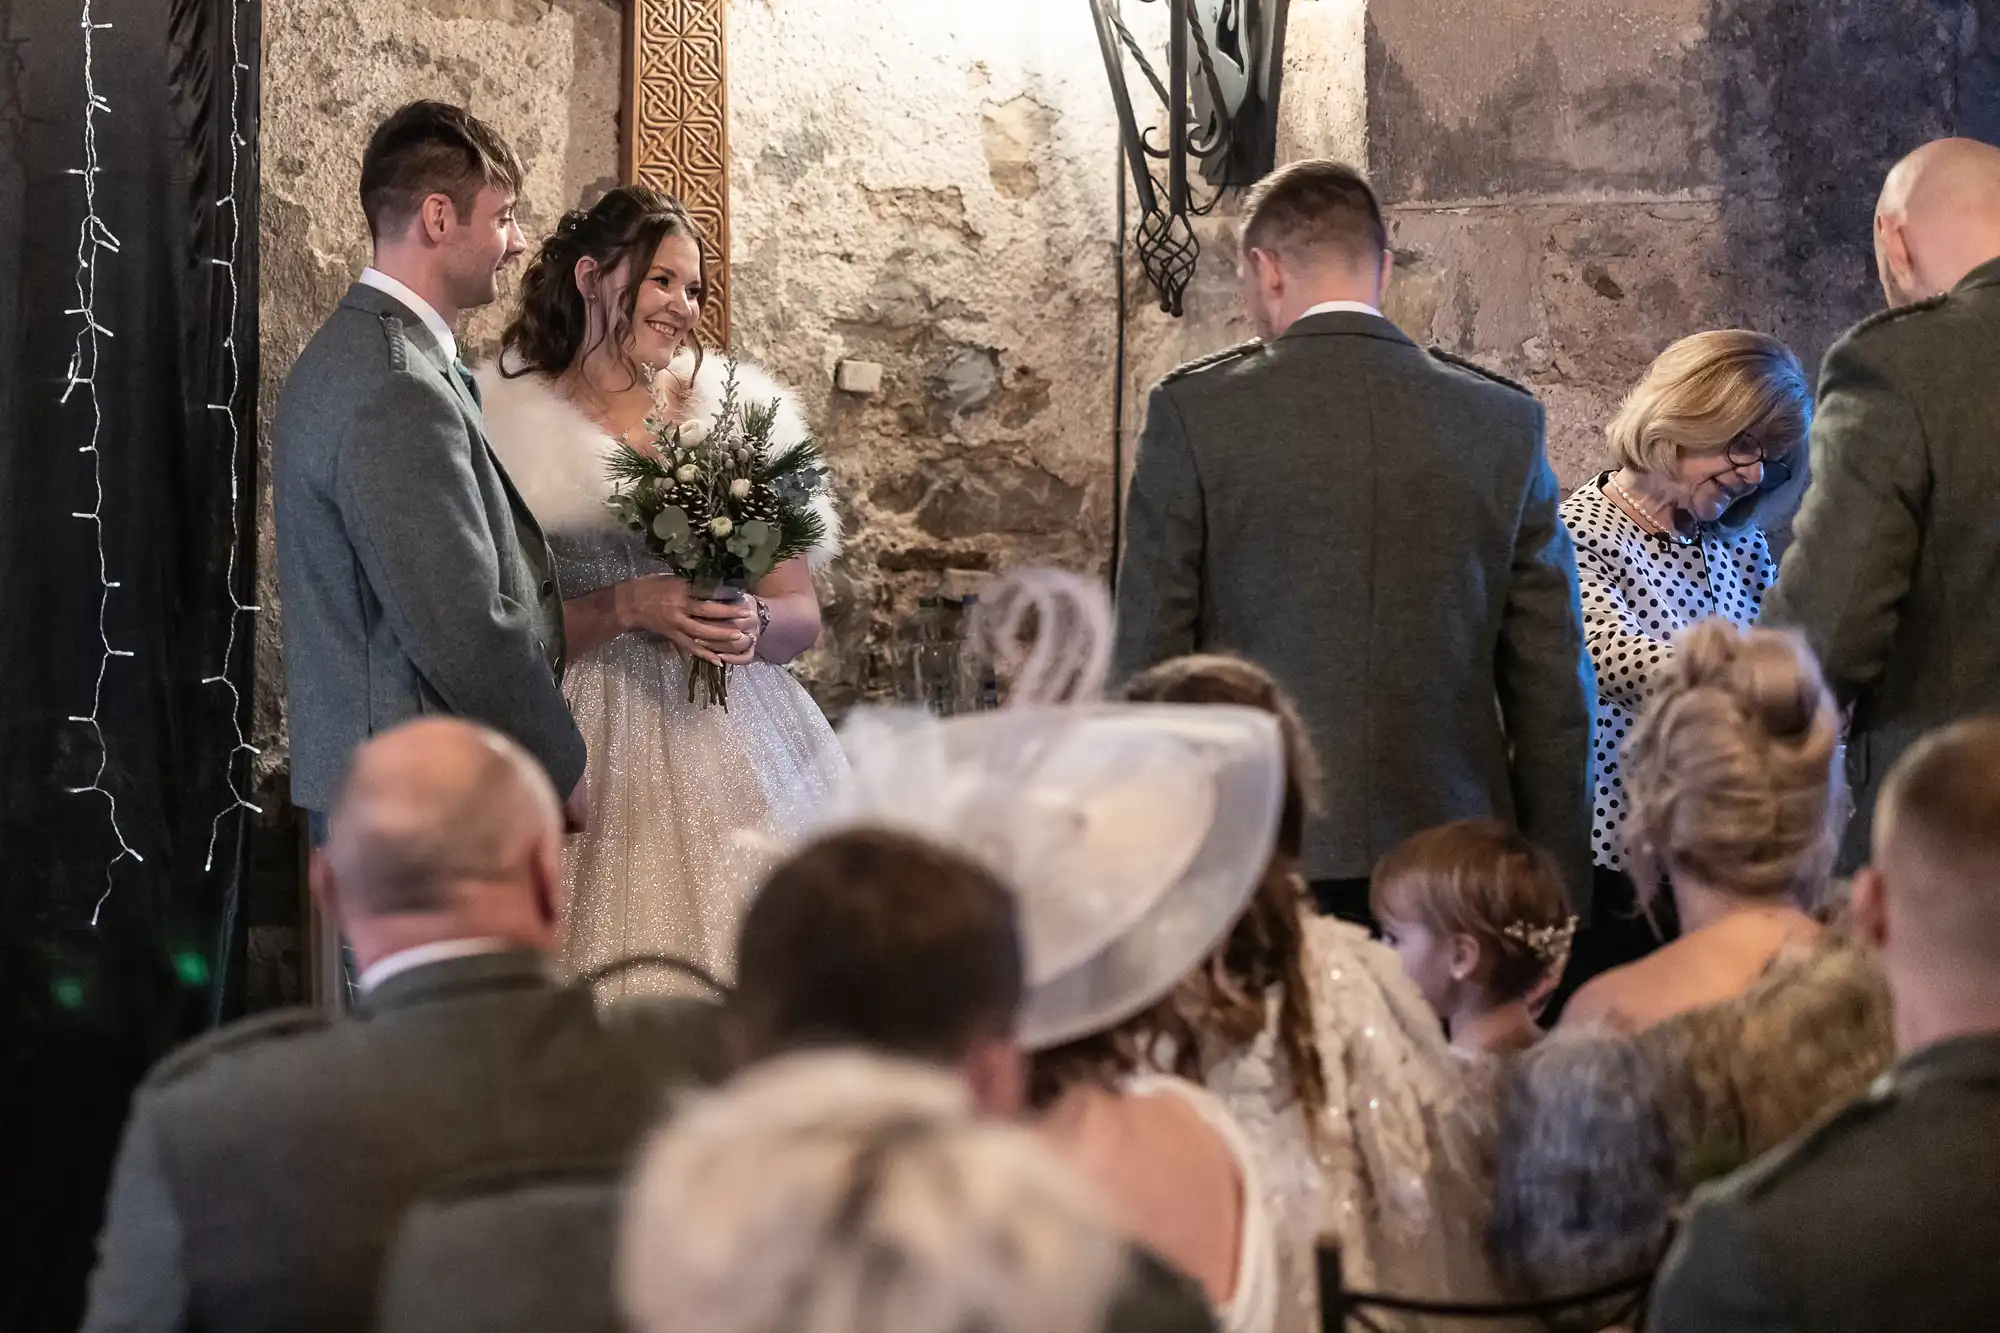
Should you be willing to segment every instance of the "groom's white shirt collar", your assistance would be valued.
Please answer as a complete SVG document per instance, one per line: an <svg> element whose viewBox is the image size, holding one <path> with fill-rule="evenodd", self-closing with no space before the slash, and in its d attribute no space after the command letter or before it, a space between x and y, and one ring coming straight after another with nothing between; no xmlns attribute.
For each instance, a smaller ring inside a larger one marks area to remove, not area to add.
<svg viewBox="0 0 2000 1333"><path fill-rule="evenodd" d="M456 338L451 329L432 306L416 293L398 280L371 267L365 267L358 280L362 284L377 289L397 300L414 313L438 341L448 361L455 362L458 358Z"/></svg>
<svg viewBox="0 0 2000 1333"><path fill-rule="evenodd" d="M1302 319L1319 314L1337 312L1349 312L1380 316L1380 310L1371 304L1354 301L1340 300L1319 303L1310 307L1301 313L1297 318Z"/></svg>

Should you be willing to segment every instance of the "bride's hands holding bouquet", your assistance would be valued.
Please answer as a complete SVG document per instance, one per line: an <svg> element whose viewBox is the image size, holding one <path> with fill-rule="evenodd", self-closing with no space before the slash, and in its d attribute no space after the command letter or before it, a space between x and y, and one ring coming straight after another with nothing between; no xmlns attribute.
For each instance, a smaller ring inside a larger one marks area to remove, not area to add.
<svg viewBox="0 0 2000 1333"><path fill-rule="evenodd" d="M744 595L732 601L691 599L689 612L700 624L727 632L729 636L718 650L720 661L727 666L747 665L756 658L761 627L761 620L755 597Z"/></svg>
<svg viewBox="0 0 2000 1333"><path fill-rule="evenodd" d="M734 606L695 599L688 580L671 574L642 575L616 585L614 592L618 622L627 628L645 631L663 638L688 655L708 662L727 665L734 661L747 661L746 651L754 653L755 608L746 599L742 605L748 612L752 629L747 643ZM716 618L718 609L727 613L728 619Z"/></svg>

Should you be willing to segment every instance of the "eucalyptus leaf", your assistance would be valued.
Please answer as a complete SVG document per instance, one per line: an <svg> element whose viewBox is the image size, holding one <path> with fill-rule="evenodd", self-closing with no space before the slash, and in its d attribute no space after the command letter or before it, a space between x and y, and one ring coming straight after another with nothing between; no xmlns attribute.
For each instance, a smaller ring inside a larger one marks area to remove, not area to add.
<svg viewBox="0 0 2000 1333"><path fill-rule="evenodd" d="M678 506L665 506L653 520L652 531L669 549L681 549L691 537L692 529L688 514Z"/></svg>

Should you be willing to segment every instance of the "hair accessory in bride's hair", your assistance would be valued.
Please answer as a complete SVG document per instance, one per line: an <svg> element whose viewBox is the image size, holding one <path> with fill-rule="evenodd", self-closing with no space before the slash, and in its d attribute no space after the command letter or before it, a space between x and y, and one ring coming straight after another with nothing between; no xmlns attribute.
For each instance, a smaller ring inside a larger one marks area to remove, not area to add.
<svg viewBox="0 0 2000 1333"><path fill-rule="evenodd" d="M1571 915L1558 925L1532 926L1524 922L1512 922L1503 928L1502 934L1525 945L1536 957L1551 965L1566 964L1578 923L1578 917Z"/></svg>
<svg viewBox="0 0 2000 1333"><path fill-rule="evenodd" d="M1098 698L1109 666L1112 617L1102 584L1061 570L1030 570L997 581L973 632L1010 684L1006 704L997 710L942 719L912 707L856 709L840 732L851 770L826 809L803 821L790 845L843 828L884 825L924 838L977 861L1014 889L1019 905L1029 984L1017 1036L1037 1050L1108 1028L1157 1002L1226 937L1264 874L1285 794L1282 745L1274 718L1258 710L1218 705L1104 703Z"/></svg>

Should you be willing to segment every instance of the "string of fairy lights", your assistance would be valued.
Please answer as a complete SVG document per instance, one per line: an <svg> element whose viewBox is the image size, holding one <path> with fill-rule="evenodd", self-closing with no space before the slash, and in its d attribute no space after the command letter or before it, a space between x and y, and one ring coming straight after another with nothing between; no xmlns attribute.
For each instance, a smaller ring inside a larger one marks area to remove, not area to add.
<svg viewBox="0 0 2000 1333"><path fill-rule="evenodd" d="M105 537L103 452L104 416L97 383L106 341L115 335L99 318L96 301L99 258L120 252L120 242L98 211L98 185L102 169L98 148L98 117L111 115L111 107L96 85L97 35L114 27L98 18L94 0L82 0L79 21L82 39L84 165L68 170L83 181L84 207L77 248L75 305L64 312L79 321L61 400L66 405L82 389L90 408L90 437L77 450L91 460L92 508L71 515L92 525L99 575L98 629L100 657L88 713L69 716L68 722L87 728L98 762L89 783L65 788L70 794L102 797L117 850L105 866L104 888L94 905L89 922L96 927L115 886L116 867L125 860L145 861L123 832L116 795L106 783L111 757L103 722L104 694L114 659L134 659L134 651L116 646L110 632L111 594L123 585L113 577ZM229 604L227 629L218 669L200 683L227 691L233 744L224 761L228 804L213 817L203 872L211 872L226 820L240 811L262 813L243 791L238 760L259 753L244 731L241 689L230 673L244 617L254 615L261 607L243 601L238 591L242 525L240 461L244 442L239 403L243 386L242 363L236 337L242 297L238 268L242 244L241 180L247 142L242 133L242 101L246 77L252 72L242 55L241 0L230 5L230 91L227 183L215 204L221 253L208 261L226 274L224 391L206 409L221 414L228 439L229 541L224 583Z"/></svg>
<svg viewBox="0 0 2000 1333"><path fill-rule="evenodd" d="M230 51L229 170L227 192L217 200L218 225L225 210L229 219L226 253L209 261L225 270L227 283L226 332L222 345L227 357L226 389L219 402L207 404L210 411L223 413L229 440L229 502L230 530L225 585L229 606L226 641L216 673L203 679L203 686L218 686L227 691L234 743L223 762L230 803L213 818L204 872L213 870L215 851L226 820L240 811L260 814L262 809L247 798L239 782L238 757L260 753L244 733L241 693L229 673L244 616L253 616L261 607L241 600L238 591L238 553L242 543L239 464L242 434L237 405L241 384L241 368L236 340L240 295L237 266L241 241L240 170L244 141L240 111L243 84L251 69L242 59L240 24L241 0L230 5Z"/></svg>
<svg viewBox="0 0 2000 1333"><path fill-rule="evenodd" d="M95 89L95 36L113 25L97 21L91 0L82 0L81 19L85 103L83 123L84 165L68 171L82 179L85 209L79 229L76 275L76 305L64 313L80 321L61 402L66 405L79 388L85 390L91 413L90 438L78 451L90 457L94 500L91 509L71 515L93 525L100 587L97 624L101 653L89 714L69 716L69 722L88 728L97 752L97 770L88 784L66 788L72 794L101 796L106 803L109 824L119 849L105 867L105 888L92 910L91 923L94 928L113 889L115 868L124 860L143 861L143 857L128 841L119 820L117 796L104 784L110 756L101 720L106 679L114 659L131 659L135 653L115 646L108 631L111 593L122 585L110 577L103 512L105 495L100 444L104 416L95 381L101 364L102 343L114 336L97 317L96 296L99 256L119 253L120 243L97 212L99 164L96 118L110 115L110 105Z"/></svg>

